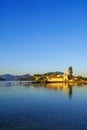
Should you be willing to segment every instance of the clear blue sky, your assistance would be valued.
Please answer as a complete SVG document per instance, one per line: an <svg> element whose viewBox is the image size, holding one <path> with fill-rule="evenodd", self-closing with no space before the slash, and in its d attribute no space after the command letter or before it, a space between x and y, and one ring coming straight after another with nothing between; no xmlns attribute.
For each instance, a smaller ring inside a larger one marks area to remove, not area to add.
<svg viewBox="0 0 87 130"><path fill-rule="evenodd" d="M73 66L74 75L78 74L79 75L83 75L87 76L87 0L0 0L0 74L10 73L11 74L23 74L28 73L32 74L37 73L43 73L51 71L62 71L67 70L69 66Z"/></svg>

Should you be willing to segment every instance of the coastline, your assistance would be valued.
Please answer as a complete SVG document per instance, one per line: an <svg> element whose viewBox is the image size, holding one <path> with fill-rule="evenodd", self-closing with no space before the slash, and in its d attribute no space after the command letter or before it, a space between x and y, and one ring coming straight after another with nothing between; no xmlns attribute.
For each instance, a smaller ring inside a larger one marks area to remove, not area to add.
<svg viewBox="0 0 87 130"><path fill-rule="evenodd" d="M36 84L40 84L38 83L42 84L45 83L43 84L55 83L53 84L58 83L66 83L64 84L69 83L67 84L71 83L75 84L73 83L78 84L86 84L87 86L87 81L62 81L50 82L46 81L46 82L35 81L31 83Z"/></svg>

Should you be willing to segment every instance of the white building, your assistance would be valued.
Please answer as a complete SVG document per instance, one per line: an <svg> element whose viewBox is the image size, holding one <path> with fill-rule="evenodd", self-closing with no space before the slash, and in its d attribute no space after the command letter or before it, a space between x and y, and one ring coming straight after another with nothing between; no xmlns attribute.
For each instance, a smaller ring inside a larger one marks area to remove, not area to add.
<svg viewBox="0 0 87 130"><path fill-rule="evenodd" d="M64 74L55 74L57 73L51 74L46 76L47 81L50 82L64 82L68 81L68 76L67 72L62 73Z"/></svg>

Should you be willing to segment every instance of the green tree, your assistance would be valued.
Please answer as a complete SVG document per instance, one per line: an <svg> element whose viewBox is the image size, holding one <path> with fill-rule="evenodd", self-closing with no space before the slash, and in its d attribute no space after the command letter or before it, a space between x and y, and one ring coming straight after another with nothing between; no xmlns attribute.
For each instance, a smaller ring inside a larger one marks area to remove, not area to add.
<svg viewBox="0 0 87 130"><path fill-rule="evenodd" d="M72 76L73 72L72 66L71 65L68 69L69 73L69 78L72 79L73 75Z"/></svg>

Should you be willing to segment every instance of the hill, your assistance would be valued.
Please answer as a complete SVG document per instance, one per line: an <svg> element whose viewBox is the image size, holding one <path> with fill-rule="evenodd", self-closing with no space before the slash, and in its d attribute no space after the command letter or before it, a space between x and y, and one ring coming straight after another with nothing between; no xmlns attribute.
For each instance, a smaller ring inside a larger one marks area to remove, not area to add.
<svg viewBox="0 0 87 130"><path fill-rule="evenodd" d="M14 80L18 80L22 78L24 79L25 78L31 77L31 75L30 74L20 75L15 75L7 74L3 74L5 75L0 75L1 78L7 81L9 80L10 81Z"/></svg>

